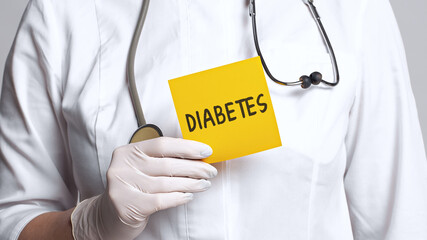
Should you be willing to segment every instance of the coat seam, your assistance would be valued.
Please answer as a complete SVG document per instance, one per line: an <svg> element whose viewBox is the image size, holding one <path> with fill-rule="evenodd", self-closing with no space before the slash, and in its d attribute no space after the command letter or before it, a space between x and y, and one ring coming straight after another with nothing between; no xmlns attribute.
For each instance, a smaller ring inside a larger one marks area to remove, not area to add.
<svg viewBox="0 0 427 240"><path fill-rule="evenodd" d="M315 163L313 166L311 183L310 186L308 209L308 213L307 228L307 240L310 240L311 238L311 222L312 214L311 214L313 202L314 196L313 198L314 193L315 183L317 180L319 169L318 163Z"/></svg>
<svg viewBox="0 0 427 240"><path fill-rule="evenodd" d="M99 21L99 16L97 7L96 0L93 0L95 15L98 31L99 46L97 55L98 61L98 97L97 101L98 101L97 105L98 105L94 123L94 135L95 149L98 162L98 165L100 169L99 173L100 175L101 180L104 185L106 185L104 178L102 176L101 172L99 147L98 146L98 133L97 129L100 110L101 94L101 58L102 48L101 33Z"/></svg>
<svg viewBox="0 0 427 240"><path fill-rule="evenodd" d="M185 38L186 36L185 42L186 54L187 52L186 61L186 73L187 75L191 68L191 62L190 43L190 25L189 6L189 0L185 0L185 23L186 29ZM186 240L190 240L189 220L188 219L188 203L186 203L184 209L185 207L185 222Z"/></svg>

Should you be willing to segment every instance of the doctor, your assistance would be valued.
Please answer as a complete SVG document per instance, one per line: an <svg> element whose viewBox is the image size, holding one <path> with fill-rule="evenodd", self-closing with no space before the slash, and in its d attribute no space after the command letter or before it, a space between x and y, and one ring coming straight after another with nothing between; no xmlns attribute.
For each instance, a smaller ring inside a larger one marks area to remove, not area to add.
<svg viewBox="0 0 427 240"><path fill-rule="evenodd" d="M140 99L147 121L158 125L166 137L127 144L137 125L126 80L126 59L142 1L132 0L31 0L25 12L7 62L0 106L0 239L7 239L191 239L229 239L234 240L263 239L378 240L427 239L427 162L400 35L388 0L318 1L317 7L333 44L340 69L341 81L337 87L313 86L309 89L283 86L268 80L283 147L212 165L199 161L212 153L212 149L205 144L182 139L167 80L255 56L247 0L191 1L152 0L136 55L135 73ZM258 38L271 73L286 81L293 81L316 70L323 72L325 79L332 79L329 56L306 5L299 0L270 0L257 3Z"/></svg>

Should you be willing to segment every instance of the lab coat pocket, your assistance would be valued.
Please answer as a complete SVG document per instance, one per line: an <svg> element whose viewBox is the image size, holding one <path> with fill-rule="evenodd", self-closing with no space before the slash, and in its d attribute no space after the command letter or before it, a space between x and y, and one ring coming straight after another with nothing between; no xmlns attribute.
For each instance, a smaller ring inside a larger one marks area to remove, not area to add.
<svg viewBox="0 0 427 240"><path fill-rule="evenodd" d="M323 90L324 86L313 86L309 89L303 89L299 86L286 86L275 83L266 75L268 85L283 145L289 147L305 152L309 151L312 146L317 145L314 141L316 132L318 113L316 102L321 101L328 94L323 92L319 98L319 87ZM331 66L328 60L328 54L319 50L315 51L304 49L299 45L284 47L280 47L275 44L269 44L272 46L278 46L266 50L264 56L266 62L270 71L274 77L282 81L290 82L297 81L301 75L310 75L313 71L326 72L331 71Z"/></svg>

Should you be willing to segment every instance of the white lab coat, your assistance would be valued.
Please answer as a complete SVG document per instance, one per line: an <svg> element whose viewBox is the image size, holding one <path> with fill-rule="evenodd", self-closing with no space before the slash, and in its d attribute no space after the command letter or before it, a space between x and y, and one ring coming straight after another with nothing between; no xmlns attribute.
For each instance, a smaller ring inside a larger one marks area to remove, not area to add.
<svg viewBox="0 0 427 240"><path fill-rule="evenodd" d="M283 147L216 164L219 174L212 182L212 188L206 192L197 194L190 204L152 214L147 227L138 239L151 240L157 239L238 240L264 239L377 240L427 240L427 165L419 123L400 35L388 0L368 0L352 1L330 0L315 2L336 52L342 81L336 88L322 86L304 90L299 87L285 87L268 81ZM127 143L137 125L125 77L126 58L141 4L141 0L30 0L7 62L0 108L0 239L16 239L26 223L41 213L68 209L74 207L78 197L85 199L103 192L106 185L105 176L114 148ZM151 4L136 57L136 78L142 105L148 122L157 124L166 136L181 137L180 130L167 81L173 78L256 56L252 36L247 0L189 1L154 0ZM332 71L328 55L309 11L301 0L270 0L257 2L257 16L261 48L272 73L279 79L293 81L316 70L322 72L327 80L332 80Z"/></svg>

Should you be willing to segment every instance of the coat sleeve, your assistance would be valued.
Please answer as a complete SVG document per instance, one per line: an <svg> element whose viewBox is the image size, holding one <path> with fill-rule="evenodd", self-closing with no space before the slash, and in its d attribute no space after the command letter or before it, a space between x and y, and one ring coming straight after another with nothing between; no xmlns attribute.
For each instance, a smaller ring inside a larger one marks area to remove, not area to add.
<svg viewBox="0 0 427 240"><path fill-rule="evenodd" d="M77 193L72 174L72 168L67 145L67 129L66 122L61 113L61 67L62 49L59 31L59 21L56 17L51 0L31 0L28 5L20 24L15 40L7 60L4 77L0 105L0 239L17 239L23 228L30 221L41 213L68 209L75 205L77 198Z"/></svg>
<svg viewBox="0 0 427 240"><path fill-rule="evenodd" d="M400 240L404 239L419 240L427 240L427 164L416 106L411 88L402 41L391 7L388 0L368 0L366 4L366 8L362 16L362 35L360 41L361 64L360 75L355 101L350 114L349 128L346 138L346 143L348 158L345 180L345 187L354 236L355 240Z"/></svg>

